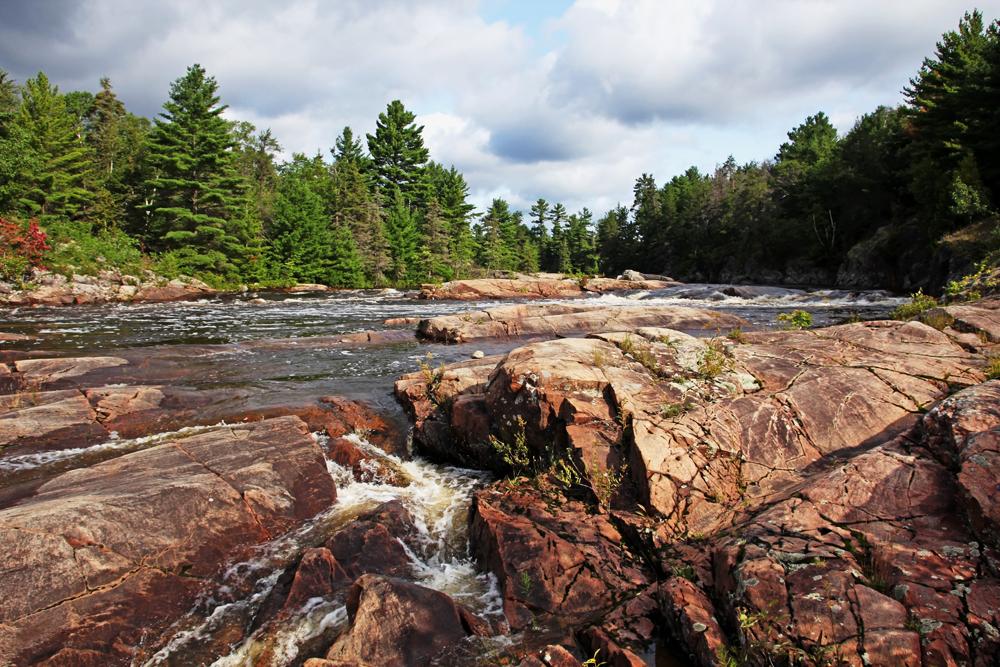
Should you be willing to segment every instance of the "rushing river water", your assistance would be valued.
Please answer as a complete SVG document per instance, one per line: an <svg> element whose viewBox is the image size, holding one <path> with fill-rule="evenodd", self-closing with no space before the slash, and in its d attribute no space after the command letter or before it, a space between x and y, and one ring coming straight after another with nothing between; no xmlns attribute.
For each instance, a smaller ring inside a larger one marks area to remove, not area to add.
<svg viewBox="0 0 1000 667"><path fill-rule="evenodd" d="M403 416L391 393L393 378L413 370L431 354L435 364L465 359L476 348L492 354L510 349L511 341L485 341L472 345L448 346L408 341L389 345L353 348L318 344L319 337L385 328L384 319L440 315L502 304L421 301L392 289L302 295L250 294L194 302L0 310L0 331L28 334L37 338L0 347L8 355L74 356L115 354L143 361L141 378L124 374L113 382L174 383L198 389L238 389L243 402L287 403L332 394L361 399L402 424ZM406 461L378 451L377 455L410 481L406 486L394 486L379 479L356 481L349 471L329 461L328 468L338 487L338 503L301 528L259 547L253 558L237 562L207 588L189 614L175 624L169 641L145 665L297 665L317 646L327 645L348 620L343 600L314 599L275 627L256 628L253 618L283 574L296 562L304 549L319 544L356 517L388 500L399 500L414 517L418 542L408 547L416 582L447 592L485 617L501 620L500 599L493 579L477 571L467 551L467 513L472 492L489 479L483 473L441 466L417 457ZM830 324L846 318L880 318L903 300L881 292L802 291L773 288L744 288L742 297L726 294L721 286L688 285L655 292L592 297L589 301L606 305L679 305L708 307L741 315L756 328L775 326L777 314L799 308L811 312L815 324ZM27 476L50 476L212 427L189 425L180 431L132 439L113 439L95 446L0 458L0 491ZM360 447L374 449L356 435ZM325 448L325 436L314 435Z"/></svg>

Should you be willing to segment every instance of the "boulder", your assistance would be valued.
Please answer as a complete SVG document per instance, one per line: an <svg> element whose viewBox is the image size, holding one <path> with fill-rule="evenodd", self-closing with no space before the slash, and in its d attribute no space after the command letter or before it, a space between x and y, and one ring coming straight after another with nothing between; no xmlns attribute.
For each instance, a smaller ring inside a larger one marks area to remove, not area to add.
<svg viewBox="0 0 1000 667"><path fill-rule="evenodd" d="M348 594L347 607L351 626L328 651L326 659L332 662L387 667L421 667L430 664L467 637L482 632L485 626L473 614L456 603L446 594L398 579L375 575L363 575L355 581Z"/></svg>
<svg viewBox="0 0 1000 667"><path fill-rule="evenodd" d="M503 490L495 488L477 492L472 509L470 535L473 552L481 565L497 577L503 598L504 612L511 629L516 632L550 620L576 625L592 622L611 609L618 598L651 583L651 576L639 560L621 548L622 536L607 515L590 515L584 502L563 502L555 515L549 511L545 493L533 489Z"/></svg>
<svg viewBox="0 0 1000 667"><path fill-rule="evenodd" d="M621 331L644 327L666 327L688 331L724 331L747 324L741 318L716 311L678 306L630 306L612 307L596 305L549 304L545 305L518 305L430 318L420 322L417 332L419 337L437 342L458 343L489 338L508 338L539 335L550 336L606 331Z"/></svg>
<svg viewBox="0 0 1000 667"><path fill-rule="evenodd" d="M557 298L579 297L584 293L580 285L576 280L557 278L537 278L527 276L515 279L489 278L451 281L440 285L422 285L418 298L425 299L470 301L491 300Z"/></svg>
<svg viewBox="0 0 1000 667"><path fill-rule="evenodd" d="M32 498L0 512L0 557L6 594L0 598L0 653L16 664L77 664L85 654L89 664L128 664L165 627L188 609L203 581L242 548L271 539L327 508L336 496L321 453L301 419L287 417L211 431L178 439L83 469L67 472L41 485Z"/></svg>

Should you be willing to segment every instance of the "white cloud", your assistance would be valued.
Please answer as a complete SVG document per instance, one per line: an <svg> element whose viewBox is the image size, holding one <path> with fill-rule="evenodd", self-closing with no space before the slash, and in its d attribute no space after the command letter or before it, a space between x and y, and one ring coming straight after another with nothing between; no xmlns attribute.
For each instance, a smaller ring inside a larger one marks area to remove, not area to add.
<svg viewBox="0 0 1000 667"><path fill-rule="evenodd" d="M822 108L845 130L857 115L881 103L899 103L901 90L942 32L955 26L965 8L964 0L759 0L737 3L720 0L577 0L560 16L539 26L518 26L515 11L508 20L485 21L475 0L422 3L399 0L290 0L279 6L267 1L174 2L93 0L5 4L0 34L0 60L22 79L43 68L63 89L96 89L98 78L108 74L131 110L155 115L170 85L192 62L200 62L218 81L230 115L272 129L287 152L326 153L345 124L361 136L373 130L376 115L396 97L417 113L434 160L462 169L480 207L499 195L524 208L538 196L597 211L631 199L631 183L642 172L652 172L662 181L693 163L706 170L732 153L741 161L770 157L791 127Z"/></svg>

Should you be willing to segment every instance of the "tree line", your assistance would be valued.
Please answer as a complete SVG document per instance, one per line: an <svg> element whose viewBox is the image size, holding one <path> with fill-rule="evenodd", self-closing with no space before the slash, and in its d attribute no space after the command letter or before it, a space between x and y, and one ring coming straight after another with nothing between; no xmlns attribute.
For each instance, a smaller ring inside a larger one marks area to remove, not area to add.
<svg viewBox="0 0 1000 667"><path fill-rule="evenodd" d="M295 154L286 162L276 160L282 148L269 130L258 131L251 123L226 120L216 81L197 63L171 85L163 110L154 121L129 113L105 77L97 93L60 93L43 72L19 86L0 70L0 212L10 229L18 220L26 238L33 219L47 234L49 261L84 272L105 267L147 267L166 275L192 275L218 285L309 282L341 287L402 286L480 275L489 270L595 272L597 262L591 212L568 215L564 206L540 200L532 210L534 226L530 229L506 201L497 198L483 216L476 216L463 174L431 160L415 115L396 99L378 117L374 133L359 139L348 126L334 141L328 156ZM29 269L25 240L0 251L0 273L8 279Z"/></svg>
<svg viewBox="0 0 1000 667"><path fill-rule="evenodd" d="M998 247L996 214L1000 190L1000 20L987 26L980 11L965 14L957 29L946 33L904 91L905 103L895 108L881 107L864 115L841 137L822 111L790 131L773 160L739 164L731 157L707 175L693 167L660 185L647 173L635 180L632 205L614 208L599 220L597 231L601 270L610 274L628 268L673 274L677 278L716 281L746 280L834 284L870 283L885 287L941 287L945 272L963 269L959 260L975 260ZM958 240L964 242L967 257L954 257Z"/></svg>
<svg viewBox="0 0 1000 667"><path fill-rule="evenodd" d="M772 160L739 164L731 157L707 174L693 167L660 185L647 173L636 179L631 206L619 205L596 220L587 208L571 215L562 204L538 200L525 214L498 198L481 214L469 203L469 187L460 171L432 161L414 114L396 99L380 113L373 133L359 138L346 126L327 153L278 161L281 147L270 131L224 118L217 82L196 64L172 84L161 114L152 121L128 112L106 78L97 92L60 92L42 72L20 85L0 73L0 277L18 277L39 262L87 273L104 267L149 268L163 275L189 274L217 285L317 282L339 287L406 286L505 271L618 274L627 267L689 280L803 283L897 288L940 287L949 273L998 249L997 210L1000 197L1000 20L988 25L975 10L944 36L904 90L905 103L864 114L842 137L822 111L791 130Z"/></svg>

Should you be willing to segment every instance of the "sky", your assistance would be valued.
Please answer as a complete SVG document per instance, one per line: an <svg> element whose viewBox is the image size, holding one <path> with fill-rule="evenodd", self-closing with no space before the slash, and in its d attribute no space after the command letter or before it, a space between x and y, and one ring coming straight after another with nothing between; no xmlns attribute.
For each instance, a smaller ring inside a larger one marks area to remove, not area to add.
<svg viewBox="0 0 1000 667"><path fill-rule="evenodd" d="M100 77L107 76L130 111L151 117L161 109L171 83L198 62L218 81L227 116L273 130L284 154L327 152L345 124L362 134L373 131L377 115L395 98L416 113L433 159L463 172L479 209L498 196L524 211L539 197L562 202L573 212L585 206L599 214L620 203L630 204L633 181L643 173L652 173L660 183L692 166L708 172L731 155L740 163L772 158L789 130L814 113L824 110L841 132L848 131L858 116L881 104L901 104L902 91L944 31L954 28L970 4L948 0L307 0L0 0L0 66L20 82L42 70L63 90L97 90ZM988 20L1000 16L1000 0L979 1Z"/></svg>

